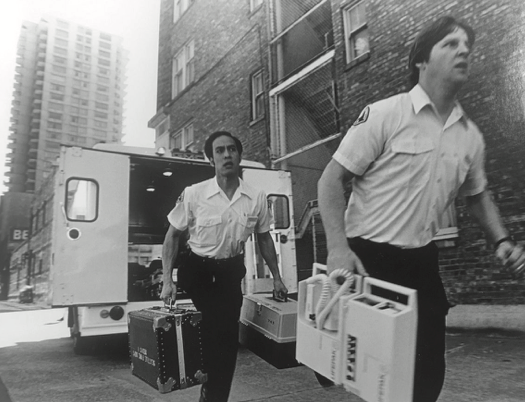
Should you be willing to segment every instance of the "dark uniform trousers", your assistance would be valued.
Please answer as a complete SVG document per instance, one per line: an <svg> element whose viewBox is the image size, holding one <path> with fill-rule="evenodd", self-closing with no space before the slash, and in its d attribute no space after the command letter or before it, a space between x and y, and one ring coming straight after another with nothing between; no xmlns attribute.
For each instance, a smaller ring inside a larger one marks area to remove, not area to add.
<svg viewBox="0 0 525 402"><path fill-rule="evenodd" d="M236 364L238 345L239 326L238 322L243 298L241 287L241 281L246 273L243 255L227 259L214 259L206 258L190 253L186 260L178 270L178 285L186 291L192 300L195 306L202 314L203 345L204 367L208 375L208 380L201 388L201 402L222 402L228 400Z"/></svg>
<svg viewBox="0 0 525 402"><path fill-rule="evenodd" d="M439 274L438 255L438 248L433 242L424 247L413 249L403 249L387 244L377 243L359 238L348 239L349 246L361 260L365 268L370 276L417 290L418 304L418 316L415 373L413 402L435 402L438 398L444 382L445 372L445 321L449 306L444 288Z"/></svg>

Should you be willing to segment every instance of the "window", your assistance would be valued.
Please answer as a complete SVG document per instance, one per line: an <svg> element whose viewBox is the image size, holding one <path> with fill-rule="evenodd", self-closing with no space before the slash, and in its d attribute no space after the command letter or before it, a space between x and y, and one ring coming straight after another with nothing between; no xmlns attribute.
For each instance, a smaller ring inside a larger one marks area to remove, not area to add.
<svg viewBox="0 0 525 402"><path fill-rule="evenodd" d="M99 111L95 111L95 118L107 119L109 114L105 113Z"/></svg>
<svg viewBox="0 0 525 402"><path fill-rule="evenodd" d="M173 22L175 23L180 18L193 2L193 0L174 0L174 7Z"/></svg>
<svg viewBox="0 0 525 402"><path fill-rule="evenodd" d="M47 132L47 138L52 139L61 140L62 133L52 132Z"/></svg>
<svg viewBox="0 0 525 402"><path fill-rule="evenodd" d="M108 110L108 108L109 108L107 104L98 102L95 102L95 106L96 108L101 109Z"/></svg>
<svg viewBox="0 0 525 402"><path fill-rule="evenodd" d="M66 58L61 57L54 55L53 58L53 62L57 64L67 64Z"/></svg>
<svg viewBox="0 0 525 402"><path fill-rule="evenodd" d="M95 181L84 179L78 179L72 178L67 180L66 189L66 199L65 206L67 219L74 221L93 221L97 219L98 213L98 185Z"/></svg>
<svg viewBox="0 0 525 402"><path fill-rule="evenodd" d="M105 84L109 84L110 80L108 78L104 77L102 77L98 76L97 78L98 82Z"/></svg>
<svg viewBox="0 0 525 402"><path fill-rule="evenodd" d="M50 99L53 100L64 101L64 95L59 94L51 92L50 95Z"/></svg>
<svg viewBox="0 0 525 402"><path fill-rule="evenodd" d="M109 88L105 86L99 85L97 85L96 90L102 92L108 92L109 90Z"/></svg>
<svg viewBox="0 0 525 402"><path fill-rule="evenodd" d="M100 121L96 120L94 120L94 123L95 127L102 128L107 128L107 122Z"/></svg>
<svg viewBox="0 0 525 402"><path fill-rule="evenodd" d="M98 74L105 75L109 75L110 73L109 69L104 68L100 67L98 69ZM100 77L99 80L100 81L101 81Z"/></svg>
<svg viewBox="0 0 525 402"><path fill-rule="evenodd" d="M289 201L287 197L282 195L270 195L267 197L269 209L271 210L274 219L274 223L275 229L287 229L290 225L290 212Z"/></svg>
<svg viewBox="0 0 525 402"><path fill-rule="evenodd" d="M66 82L66 78L64 76L54 75L56 74L51 74L51 79L58 82Z"/></svg>
<svg viewBox="0 0 525 402"><path fill-rule="evenodd" d="M191 150L191 146L194 140L194 136L193 123L187 125L180 130L173 134L170 139L170 148L172 149L187 150Z"/></svg>
<svg viewBox="0 0 525 402"><path fill-rule="evenodd" d="M110 66L110 62L109 60L101 59L99 58L98 60L98 64L101 65L106 66Z"/></svg>
<svg viewBox="0 0 525 402"><path fill-rule="evenodd" d="M96 100L101 101L107 101L105 102L109 101L109 97L108 95L96 93Z"/></svg>
<svg viewBox="0 0 525 402"><path fill-rule="evenodd" d="M346 61L349 63L363 55L369 52L369 36L367 24L365 2L361 2L353 6L343 10L346 52Z"/></svg>
<svg viewBox="0 0 525 402"><path fill-rule="evenodd" d="M61 39L60 38L56 38L55 40L55 44L58 46L67 47L68 45L68 44L67 40Z"/></svg>
<svg viewBox="0 0 525 402"><path fill-rule="evenodd" d="M67 55L67 49L65 49L58 47L55 46L53 50L55 54L63 55Z"/></svg>
<svg viewBox="0 0 525 402"><path fill-rule="evenodd" d="M56 73L63 74L67 73L66 72L66 68L64 67L53 65L52 67L52 71Z"/></svg>
<svg viewBox="0 0 525 402"><path fill-rule="evenodd" d="M60 113L53 112L49 112L49 118L51 119L58 120L62 120L63 115Z"/></svg>
<svg viewBox="0 0 525 402"><path fill-rule="evenodd" d="M109 49L111 49L111 44L106 42L100 42L99 44L100 48Z"/></svg>
<svg viewBox="0 0 525 402"><path fill-rule="evenodd" d="M250 12L252 12L256 9L261 5L262 5L263 1L264 0L250 0Z"/></svg>
<svg viewBox="0 0 525 402"><path fill-rule="evenodd" d="M62 130L62 123L52 122L53 121L48 121L48 127L49 129L58 130Z"/></svg>
<svg viewBox="0 0 525 402"><path fill-rule="evenodd" d="M155 128L156 134L156 139L157 139L166 134L169 132L170 121L170 117L168 116Z"/></svg>
<svg viewBox="0 0 525 402"><path fill-rule="evenodd" d="M63 93L65 89L65 86L53 83L51 83L50 86L52 91L62 92Z"/></svg>
<svg viewBox="0 0 525 402"><path fill-rule="evenodd" d="M111 35L103 33L100 33L100 39L107 41L111 41Z"/></svg>
<svg viewBox="0 0 525 402"><path fill-rule="evenodd" d="M110 58L111 56L111 54L109 52L101 50L99 50L99 56L107 58Z"/></svg>
<svg viewBox="0 0 525 402"><path fill-rule="evenodd" d="M264 106L264 98L263 79L263 75L261 70L252 76L251 84L252 102L252 120L256 120L265 115Z"/></svg>
<svg viewBox="0 0 525 402"><path fill-rule="evenodd" d="M173 59L173 67L172 65L173 72L172 93L172 97L175 97L194 80L194 42L192 41L183 47L183 48Z"/></svg>
<svg viewBox="0 0 525 402"><path fill-rule="evenodd" d="M48 107L51 110L59 111L63 111L64 110L64 106L65 105L56 103L52 102L49 102Z"/></svg>
<svg viewBox="0 0 525 402"><path fill-rule="evenodd" d="M94 129L93 132L95 136L105 138L107 134L105 131L101 131L101 130Z"/></svg>
<svg viewBox="0 0 525 402"><path fill-rule="evenodd" d="M66 38L68 38L69 35L67 31L60 29L56 29L56 36Z"/></svg>

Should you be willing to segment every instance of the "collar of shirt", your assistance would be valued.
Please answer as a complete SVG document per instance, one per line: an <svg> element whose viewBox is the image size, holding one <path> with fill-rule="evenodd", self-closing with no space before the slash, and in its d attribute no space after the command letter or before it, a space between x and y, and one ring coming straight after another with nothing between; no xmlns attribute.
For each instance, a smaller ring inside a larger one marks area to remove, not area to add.
<svg viewBox="0 0 525 402"><path fill-rule="evenodd" d="M219 185L216 176L214 179L209 181L209 184L204 195L208 199L215 195L219 194L227 199L228 199L226 195ZM242 193L251 199L253 198L251 193L244 182L240 177L239 179L239 185L234 194L231 200L227 200L232 204L240 198Z"/></svg>
<svg viewBox="0 0 525 402"><path fill-rule="evenodd" d="M428 95L425 91L418 83L409 93L414 109L414 111L417 115L426 105L430 106L433 112L437 115L436 108L434 104L430 99ZM466 129L467 125L467 117L464 111L458 101L456 99L454 107L444 127L445 129L461 119Z"/></svg>

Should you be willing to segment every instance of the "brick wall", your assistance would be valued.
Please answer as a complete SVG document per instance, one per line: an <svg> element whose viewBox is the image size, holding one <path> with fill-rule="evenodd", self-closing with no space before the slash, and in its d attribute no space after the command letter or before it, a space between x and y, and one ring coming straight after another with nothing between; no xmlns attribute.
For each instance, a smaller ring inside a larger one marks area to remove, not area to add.
<svg viewBox="0 0 525 402"><path fill-rule="evenodd" d="M256 121L251 121L251 75L259 70L263 69L267 86L268 77L266 10L264 6L250 13L248 0L225 1L199 0L194 2L183 16L173 25L172 0L163 0L161 6L157 109L167 106L172 131L176 131L192 120L197 148L201 150L208 135L217 130L226 130L239 137L244 145L244 158L261 162L269 166L269 145L267 120L263 118ZM172 58L188 40L193 40L195 48L195 81L173 100L171 98L171 80Z"/></svg>
<svg viewBox="0 0 525 402"><path fill-rule="evenodd" d="M467 113L476 123L484 134L487 146L486 167L490 188L506 224L517 240L525 241L525 168L524 163L525 125L522 71L525 63L525 54L520 47L525 38L525 31L522 20L525 14L525 3L521 0L464 0L460 1L442 0L399 1L395 0L371 0L367 2L367 11L371 53L368 59L350 68L346 67L341 7L353 2L332 0L334 35L336 50L336 69L342 132L346 132L366 104L409 89L407 85L409 48L417 32L430 21L444 14L450 14L465 20L476 30L477 38L472 57L471 79L460 94L460 100ZM460 199L457 204L459 236L454 247L442 249L440 260L442 275L450 299L455 303L525 304L525 285L523 280L516 280L506 273L493 257L492 247L488 245L481 230L468 215Z"/></svg>

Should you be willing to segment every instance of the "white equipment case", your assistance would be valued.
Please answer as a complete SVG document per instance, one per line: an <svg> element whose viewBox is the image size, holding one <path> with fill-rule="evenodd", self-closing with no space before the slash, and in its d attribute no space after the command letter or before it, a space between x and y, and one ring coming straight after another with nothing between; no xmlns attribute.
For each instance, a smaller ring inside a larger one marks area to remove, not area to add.
<svg viewBox="0 0 525 402"><path fill-rule="evenodd" d="M417 328L417 291L373 278L365 277L362 282L362 291L340 297L338 302L339 308L337 331L318 327L312 321L308 322L303 309L306 304L307 283L303 280L299 285L299 304L297 338L297 359L318 373L338 384L342 384L346 390L353 393L370 402L396 402L412 400Z"/></svg>
<svg viewBox="0 0 525 402"><path fill-rule="evenodd" d="M295 358L296 340L297 303L295 300L279 301L274 300L272 293L244 295L240 319L240 343L278 369L293 367L299 365Z"/></svg>

